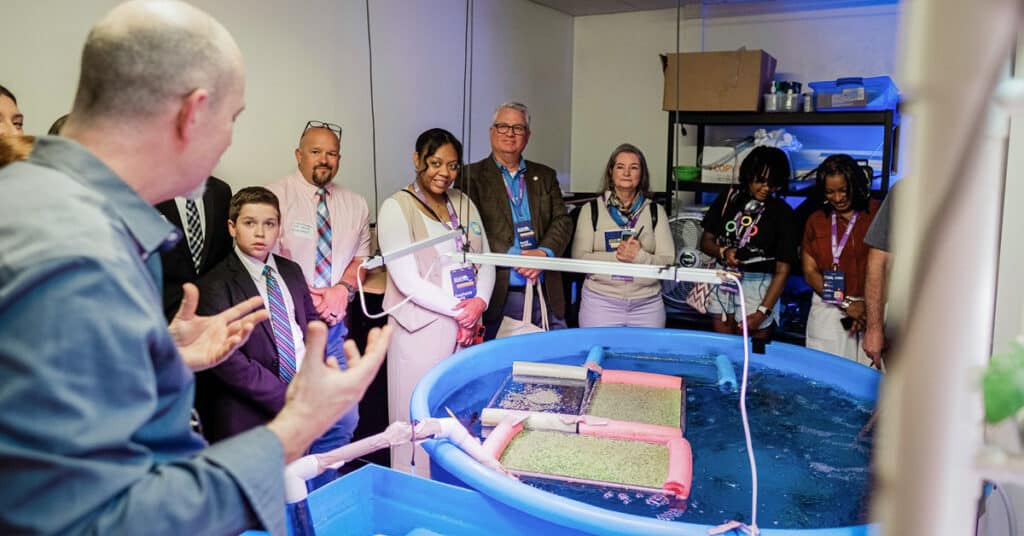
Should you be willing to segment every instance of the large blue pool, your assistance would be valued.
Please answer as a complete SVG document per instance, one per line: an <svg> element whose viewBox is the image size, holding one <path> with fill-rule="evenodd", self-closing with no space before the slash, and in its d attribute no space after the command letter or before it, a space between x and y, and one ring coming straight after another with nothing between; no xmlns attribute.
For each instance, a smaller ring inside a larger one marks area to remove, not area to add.
<svg viewBox="0 0 1024 536"><path fill-rule="evenodd" d="M691 497L683 502L661 496L536 480L514 481L490 472L444 440L427 442L433 478L470 487L508 505L556 523L599 534L706 534L707 528L730 520L749 521L751 483L738 408L738 393L719 393L714 356L723 353L733 361L738 379L741 373L742 349L740 338L706 333L664 329L602 328L565 330L494 341L460 352L433 369L419 384L412 399L412 418L445 417L447 407L479 433L478 414L510 372L512 361L537 361L580 364L595 344L606 348L605 368L637 370L684 376L687 384L686 436L693 448L694 472ZM870 478L871 437L859 434L874 409L879 374L871 369L839 358L792 345L772 343L764 355L752 354L748 406L760 481L758 523L764 533L865 534Z"/></svg>

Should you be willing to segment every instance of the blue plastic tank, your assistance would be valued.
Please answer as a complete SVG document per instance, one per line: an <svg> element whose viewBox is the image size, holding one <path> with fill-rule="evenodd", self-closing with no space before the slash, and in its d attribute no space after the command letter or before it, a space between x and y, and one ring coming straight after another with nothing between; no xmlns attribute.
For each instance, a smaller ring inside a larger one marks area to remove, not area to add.
<svg viewBox="0 0 1024 536"><path fill-rule="evenodd" d="M602 346L607 355L635 355L669 356L676 354L707 355L710 383L718 393L716 355L726 355L733 363L738 381L742 381L742 346L740 337L670 329L628 328L587 328L555 331L496 340L459 352L432 369L418 384L411 401L412 419L446 416L445 406L472 384L511 368L513 361L534 361L582 364L593 347ZM446 441L431 440L423 444L431 457L431 478L474 489L499 502L555 524L591 534L706 535L710 525L663 520L619 512L559 496L493 473ZM859 364L806 348L780 343L771 343L764 354L751 356L751 369L770 370L795 376L800 381L822 385L851 397L872 402L876 399L880 375L874 370ZM816 528L807 530L773 528L771 520L762 516L758 519L762 535L862 535L876 532L868 525ZM636 370L689 376L691 364L670 359L638 362ZM736 454L735 465L749 472L744 451ZM605 367L614 368L622 363L606 357ZM758 438L755 433L755 454L768 456L764 450L758 451ZM692 445L702 439L691 435L688 427L687 434ZM695 455L695 467L703 461ZM781 393L782 400L790 393Z"/></svg>

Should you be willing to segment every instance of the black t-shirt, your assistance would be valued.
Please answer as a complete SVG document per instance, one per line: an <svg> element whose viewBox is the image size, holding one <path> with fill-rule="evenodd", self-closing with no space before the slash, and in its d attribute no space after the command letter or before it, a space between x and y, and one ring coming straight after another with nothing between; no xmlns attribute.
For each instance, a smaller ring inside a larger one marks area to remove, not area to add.
<svg viewBox="0 0 1024 536"><path fill-rule="evenodd" d="M726 201L727 194L723 193L716 198L709 209L703 221L703 229L714 234L718 245L738 248L737 256L742 260L763 257L772 259L742 265L741 269L746 272L775 273L775 261L787 262L791 267L798 263L797 248L799 240L795 225L795 215L791 207L783 200L770 196L760 210L744 210L751 197L743 193L734 193L724 211L722 206ZM749 226L757 226L743 247L739 249L740 241L748 232Z"/></svg>

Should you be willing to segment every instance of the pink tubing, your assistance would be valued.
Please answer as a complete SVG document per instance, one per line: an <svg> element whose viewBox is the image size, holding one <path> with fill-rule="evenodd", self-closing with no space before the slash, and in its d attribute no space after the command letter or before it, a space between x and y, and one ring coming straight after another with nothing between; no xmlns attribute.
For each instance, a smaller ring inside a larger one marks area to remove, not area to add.
<svg viewBox="0 0 1024 536"><path fill-rule="evenodd" d="M523 422L512 424L515 420L506 418L501 421L491 432L485 440L482 446L484 450L497 460L500 460L503 453L509 443L517 434L523 430Z"/></svg>
<svg viewBox="0 0 1024 536"><path fill-rule="evenodd" d="M591 417L587 415L578 425L579 434L592 436L652 443L666 443L676 439L682 439L680 427L672 427L660 425Z"/></svg>
<svg viewBox="0 0 1024 536"><path fill-rule="evenodd" d="M604 369L601 375L601 383L630 384L658 388L677 389L681 389L682 383L682 377L651 373L633 371Z"/></svg>
<svg viewBox="0 0 1024 536"><path fill-rule="evenodd" d="M667 444L669 452L669 466L667 478L663 486L664 491L683 499L688 498L692 482L692 453L690 445L687 440L681 437L670 440Z"/></svg>

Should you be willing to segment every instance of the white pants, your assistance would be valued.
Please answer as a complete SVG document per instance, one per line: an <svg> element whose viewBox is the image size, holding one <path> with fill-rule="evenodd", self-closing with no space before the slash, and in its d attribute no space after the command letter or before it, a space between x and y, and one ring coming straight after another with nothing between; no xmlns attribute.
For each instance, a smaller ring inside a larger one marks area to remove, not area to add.
<svg viewBox="0 0 1024 536"><path fill-rule="evenodd" d="M806 347L830 353L871 367L871 360L864 352L862 348L862 338L860 333L852 335L842 327L840 320L846 315L837 306L823 302L821 298L815 293L812 298L812 303L807 322L806 331Z"/></svg>

